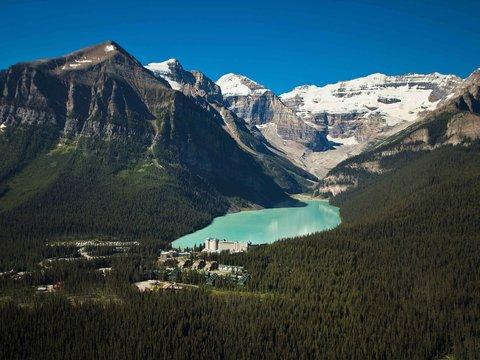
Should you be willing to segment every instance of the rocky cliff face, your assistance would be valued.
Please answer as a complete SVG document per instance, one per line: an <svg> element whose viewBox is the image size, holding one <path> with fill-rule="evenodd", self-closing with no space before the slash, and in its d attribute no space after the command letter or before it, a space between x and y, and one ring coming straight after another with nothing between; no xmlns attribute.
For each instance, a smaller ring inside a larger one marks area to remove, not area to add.
<svg viewBox="0 0 480 360"><path fill-rule="evenodd" d="M417 122L384 140L364 153L342 162L328 173L326 177L319 183L317 194L324 196L333 196L357 186L369 178L388 171L395 169L397 163L403 161L419 152L430 151L445 145L468 145L480 138L480 71L477 70L461 83L456 85L456 90L442 99L438 108L425 115L424 119Z"/></svg>
<svg viewBox="0 0 480 360"><path fill-rule="evenodd" d="M127 53L115 42L107 42L58 58L14 65L0 75L0 123L3 129L3 138L12 142L25 141L18 161L22 161L56 144L74 141L87 152L97 150L96 143L101 142L105 145L105 156L111 161L124 161L130 158L139 156L152 143L154 136L151 123L155 120L155 112L164 107L171 101L171 90L166 82L160 81L141 67L137 60ZM28 138L17 136L19 132L27 134Z"/></svg>
<svg viewBox="0 0 480 360"><path fill-rule="evenodd" d="M248 123L252 125L260 125L275 121L279 119L283 121L296 118L292 111L284 106L274 94L263 86L244 76L235 74L226 74L217 80L217 84L222 89L222 93L230 109L234 111L238 116L242 118Z"/></svg>
<svg viewBox="0 0 480 360"><path fill-rule="evenodd" d="M190 71L184 70L178 59L171 59L158 63L151 63L145 66L145 67L153 72L158 78L165 79L173 89L180 91L186 95L199 101L203 104L205 99L208 103L214 103L222 105L225 105L222 95L220 87L199 71Z"/></svg>
<svg viewBox="0 0 480 360"><path fill-rule="evenodd" d="M281 100L270 90L252 80L241 75L231 74L226 74L217 80L229 109L233 111L236 115L245 120L248 124L257 126L263 134L266 125L274 126L275 132L265 132L267 138L278 146L282 141L291 141L296 142L313 151L322 151L329 148L329 144L324 135L316 127L310 126L296 116L294 112L283 104Z"/></svg>

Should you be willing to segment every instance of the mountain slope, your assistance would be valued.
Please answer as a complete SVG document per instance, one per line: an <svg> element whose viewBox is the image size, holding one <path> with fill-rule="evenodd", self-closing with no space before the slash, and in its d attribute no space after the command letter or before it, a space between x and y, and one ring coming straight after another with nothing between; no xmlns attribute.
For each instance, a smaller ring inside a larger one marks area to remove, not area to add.
<svg viewBox="0 0 480 360"><path fill-rule="evenodd" d="M308 123L323 129L333 146L332 150L325 153L313 153L309 155L308 162L310 167L315 170L322 177L338 163L350 157L358 154L373 142L384 139L405 127L411 122L416 121L428 111L434 109L449 97L461 83L461 79L455 76L434 73L429 75L415 74L410 74L398 76L387 76L383 74L373 74L365 77L319 87L312 85L300 86L287 93L280 95L282 102L293 110L295 114Z"/></svg>
<svg viewBox="0 0 480 360"><path fill-rule="evenodd" d="M326 138L321 128L305 122L300 118L296 116L294 112L283 104L281 100L270 90L250 79L244 76L235 74L226 74L217 80L229 109L252 126L257 128L273 146L283 152L292 161L313 174L318 175L307 161L307 155L313 152L323 151L331 148L331 144Z"/></svg>
<svg viewBox="0 0 480 360"><path fill-rule="evenodd" d="M38 234L52 226L52 233L107 233L123 222L126 235L138 233L166 239L174 233L189 231L229 208L230 199L267 206L287 199L285 193L264 170L254 156L240 147L225 130L221 120L178 91L172 90L168 82L155 76L116 43L106 42L62 57L15 65L0 73L0 205L4 234L15 232L29 233L17 226L23 222L33 227L40 223ZM143 224L138 231L128 224L132 218L141 223L143 201L149 204L145 209L154 224ZM171 218L171 225L161 234L163 220L155 218L154 213ZM68 220L76 213L88 212L90 216L78 217L70 226ZM187 217L186 227L176 221ZM41 182L33 176L42 172ZM126 194L129 201L120 201ZM21 188L31 189L23 194ZM50 165L46 169L41 166L46 163Z"/></svg>
<svg viewBox="0 0 480 360"><path fill-rule="evenodd" d="M478 335L478 307L480 303L480 244L478 234L480 230L480 142L476 140L462 145L446 145L424 152L420 152L403 163L396 162L395 170L380 174L365 185L333 199L333 203L340 206L343 223L335 230L276 243L242 258L241 262L251 271L253 281L251 288L260 292L276 289L303 304L310 304L311 317L319 316L307 328L314 341L329 336L317 349L317 357L326 356L364 359L369 358L475 358L479 352Z"/></svg>
<svg viewBox="0 0 480 360"><path fill-rule="evenodd" d="M329 195L335 195L357 186L363 187L381 174L392 171L425 153L443 146L452 145L468 146L480 137L480 114L479 100L480 72L476 71L470 75L451 97L440 107L426 116L424 120L418 122L379 143L364 153L340 163L337 167L330 171L326 178L321 181L318 190L318 194Z"/></svg>
<svg viewBox="0 0 480 360"><path fill-rule="evenodd" d="M175 88L194 100L199 105L207 111L223 125L224 130L228 132L240 147L254 156L262 165L266 173L273 177L277 184L290 193L306 191L311 187L315 177L295 165L286 158L286 154L279 151L268 142L256 127L252 127L248 124L234 112L228 109L228 103L224 100L220 87L199 71L185 71L177 59L170 59L160 63L151 63L145 66L158 77L167 81Z"/></svg>

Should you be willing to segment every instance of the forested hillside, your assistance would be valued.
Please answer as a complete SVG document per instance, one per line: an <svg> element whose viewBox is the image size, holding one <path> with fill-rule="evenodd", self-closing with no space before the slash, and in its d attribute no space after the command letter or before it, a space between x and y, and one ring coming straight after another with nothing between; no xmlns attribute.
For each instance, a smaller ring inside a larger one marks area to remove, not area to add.
<svg viewBox="0 0 480 360"><path fill-rule="evenodd" d="M480 148L477 142L469 146L448 146L433 151L418 153L408 162L362 189L357 189L347 197L336 199L345 221L338 229L323 233L279 242L242 255L221 255L220 261L243 264L253 277L246 288L212 292L209 288L176 293L139 294L127 289L119 277L94 280L111 294L108 302L65 302L60 295L35 301L33 305L19 307L13 303L3 303L1 311L2 358L12 358L14 353L23 358L36 358L41 354L48 357L167 358L167 354L180 358L222 357L227 358L399 358L476 358L480 352L479 332L480 284L479 208L480 200ZM82 289L82 279L90 273L84 268L63 277L77 280L71 285ZM144 261L130 263L131 271L146 266ZM90 330L78 332L79 327Z"/></svg>

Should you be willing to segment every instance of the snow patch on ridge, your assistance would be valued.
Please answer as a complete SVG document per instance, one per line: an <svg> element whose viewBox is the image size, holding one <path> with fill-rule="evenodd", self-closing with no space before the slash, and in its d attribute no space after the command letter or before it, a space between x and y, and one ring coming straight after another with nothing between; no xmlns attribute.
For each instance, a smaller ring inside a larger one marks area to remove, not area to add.
<svg viewBox="0 0 480 360"><path fill-rule="evenodd" d="M116 50L115 46L110 44L111 45L106 45L105 48L105 52L109 52L114 51Z"/></svg>
<svg viewBox="0 0 480 360"><path fill-rule="evenodd" d="M216 83L221 89L222 93L225 97L240 96L246 96L254 94L261 95L268 91L264 86L242 75L230 73L224 75L217 80Z"/></svg>
<svg viewBox="0 0 480 360"><path fill-rule="evenodd" d="M98 61L100 60L98 57L93 59L85 58L87 57L81 57L83 58L76 59L71 63L67 63L61 67L62 70L66 70L68 68L77 68L83 65L93 63L93 61Z"/></svg>
<svg viewBox="0 0 480 360"><path fill-rule="evenodd" d="M258 94L261 95L268 91L268 89L257 89L253 91L254 94Z"/></svg>
<svg viewBox="0 0 480 360"><path fill-rule="evenodd" d="M172 58L165 61L157 63L149 63L144 67L148 69L155 73L166 75L172 74L171 66L176 66L174 65L179 64L177 59Z"/></svg>
<svg viewBox="0 0 480 360"><path fill-rule="evenodd" d="M78 59L74 61L77 63L91 63L94 61L90 59L82 58L84 59Z"/></svg>
<svg viewBox="0 0 480 360"><path fill-rule="evenodd" d="M166 80L174 90L181 90L182 87L181 84L176 81L172 78L173 73L172 68L177 66L181 67L181 66L177 59L172 58L165 61L157 63L149 63L144 67L151 71L156 75L159 76Z"/></svg>
<svg viewBox="0 0 480 360"><path fill-rule="evenodd" d="M356 136L353 136L345 138L336 138L332 137L329 135L326 136L328 141L343 145L350 146L359 144L358 143L358 142L355 137Z"/></svg>

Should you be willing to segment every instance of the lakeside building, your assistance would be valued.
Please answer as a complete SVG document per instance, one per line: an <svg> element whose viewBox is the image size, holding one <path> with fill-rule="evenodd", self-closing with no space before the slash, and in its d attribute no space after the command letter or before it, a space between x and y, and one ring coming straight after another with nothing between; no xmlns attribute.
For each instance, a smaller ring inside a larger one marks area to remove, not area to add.
<svg viewBox="0 0 480 360"><path fill-rule="evenodd" d="M228 241L224 239L222 240L214 238L207 238L205 241L205 245L204 252L212 253L214 252L218 253L224 251L228 251L231 253L246 252L249 248L253 246L250 242Z"/></svg>

